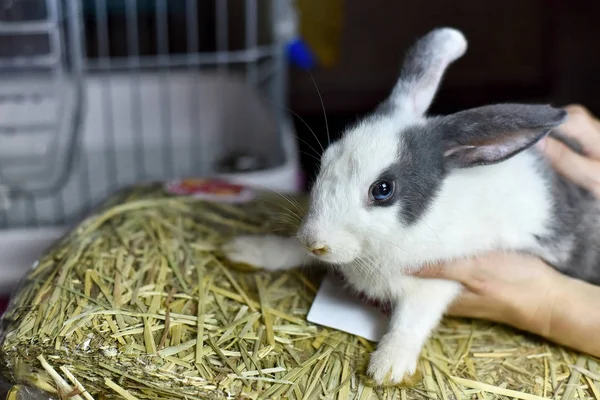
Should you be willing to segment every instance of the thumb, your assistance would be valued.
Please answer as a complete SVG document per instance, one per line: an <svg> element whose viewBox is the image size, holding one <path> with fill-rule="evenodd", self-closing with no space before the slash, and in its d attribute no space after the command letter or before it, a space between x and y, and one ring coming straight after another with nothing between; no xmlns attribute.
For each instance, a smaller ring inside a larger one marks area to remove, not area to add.
<svg viewBox="0 0 600 400"><path fill-rule="evenodd" d="M554 168L562 175L576 184L581 186L595 194L598 197L600 197L600 162L594 160L581 155L572 150L564 144L553 138L547 137L538 145Z"/></svg>

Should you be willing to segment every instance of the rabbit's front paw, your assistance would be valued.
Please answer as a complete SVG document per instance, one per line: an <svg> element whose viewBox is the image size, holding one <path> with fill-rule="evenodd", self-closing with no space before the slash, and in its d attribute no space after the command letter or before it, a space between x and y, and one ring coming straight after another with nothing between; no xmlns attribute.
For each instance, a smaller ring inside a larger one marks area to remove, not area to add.
<svg viewBox="0 0 600 400"><path fill-rule="evenodd" d="M265 251L268 251L268 246L265 246L266 239L262 236L239 236L226 243L221 247L226 257L231 261L236 263L245 264L260 268L266 268L265 263Z"/></svg>
<svg viewBox="0 0 600 400"><path fill-rule="evenodd" d="M399 384L404 378L415 374L421 350L420 346L411 345L400 337L384 337L377 347L377 349L371 355L368 369L368 373L378 385L388 384Z"/></svg>
<svg viewBox="0 0 600 400"><path fill-rule="evenodd" d="M267 270L278 270L292 268L301 265L304 255L298 253L298 245L293 238L280 237L275 235L247 235L245 236L239 236L224 244L221 249L226 257L231 261L235 263L245 264Z"/></svg>

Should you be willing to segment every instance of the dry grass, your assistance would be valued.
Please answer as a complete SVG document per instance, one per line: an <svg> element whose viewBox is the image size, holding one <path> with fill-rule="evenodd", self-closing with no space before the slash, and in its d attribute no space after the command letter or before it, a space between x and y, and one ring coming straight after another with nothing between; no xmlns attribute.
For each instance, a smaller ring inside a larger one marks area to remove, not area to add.
<svg viewBox="0 0 600 400"><path fill-rule="evenodd" d="M597 361L495 324L447 318L424 348L419 373L401 387L374 388L362 373L374 344L347 334L311 325L305 318L319 283L319 275L309 276L307 271L272 273L239 270L223 261L218 252L219 244L232 234L288 230L290 219L271 217L280 212L287 200L271 198L243 206L219 205L165 195L159 187L151 186L120 193L98 213L85 221L44 256L30 273L3 321L6 330L0 350L4 374L15 381L73 399L112 398L141 399L216 399L228 398L269 399L481 399L600 398L600 369Z"/></svg>

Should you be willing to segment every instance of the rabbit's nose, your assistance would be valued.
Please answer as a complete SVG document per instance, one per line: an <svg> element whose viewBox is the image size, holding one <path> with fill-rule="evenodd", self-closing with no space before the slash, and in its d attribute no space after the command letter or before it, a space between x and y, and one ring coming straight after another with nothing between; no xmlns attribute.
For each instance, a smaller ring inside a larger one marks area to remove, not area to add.
<svg viewBox="0 0 600 400"><path fill-rule="evenodd" d="M315 255L318 256L322 256L328 253L329 249L327 246L321 245L316 245L314 246L310 246L309 250Z"/></svg>
<svg viewBox="0 0 600 400"><path fill-rule="evenodd" d="M300 242L306 250L317 256L322 256L330 252L330 248L326 245L326 241L322 239L323 235L318 235L317 233L318 231L313 226L304 224L297 232L297 237Z"/></svg>
<svg viewBox="0 0 600 400"><path fill-rule="evenodd" d="M327 246L321 241L309 238L305 235L300 235L298 238L305 248L313 254L317 256L322 256L326 254L330 251L329 247Z"/></svg>

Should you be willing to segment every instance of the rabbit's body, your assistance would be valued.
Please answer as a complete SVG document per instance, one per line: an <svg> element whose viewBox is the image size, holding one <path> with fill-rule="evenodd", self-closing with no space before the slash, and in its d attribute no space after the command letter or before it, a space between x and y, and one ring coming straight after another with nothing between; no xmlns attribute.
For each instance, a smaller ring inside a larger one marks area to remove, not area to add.
<svg viewBox="0 0 600 400"><path fill-rule="evenodd" d="M552 200L552 213L549 218L550 232L535 238L544 250L540 253L534 253L542 258L549 264L567 275L595 284L600 285L600 202L592 193L570 181L558 173L540 156L539 164L542 178L546 184L546 189ZM550 135L561 140L575 150L581 152L579 146L558 134Z"/></svg>
<svg viewBox="0 0 600 400"><path fill-rule="evenodd" d="M371 115L352 127L324 152L318 177L311 191L310 206L294 239L271 236L249 236L237 238L223 248L232 260L252 263L268 269L280 269L300 266L311 252L318 260L334 266L354 289L378 300L390 301L393 307L389 328L371 357L369 372L380 384L390 371L392 381L400 381L405 373L413 373L423 344L461 288L458 283L439 279L417 279L406 274L427 264L478 255L495 250L527 252L538 256L565 273L594 282L600 282L600 227L600 204L590 194L556 174L533 145L565 120L565 111L546 106L503 104L476 108L445 116L424 116L446 67L466 51L466 42L460 32L450 29L437 29L418 41L408 54L400 79L388 100Z"/></svg>

